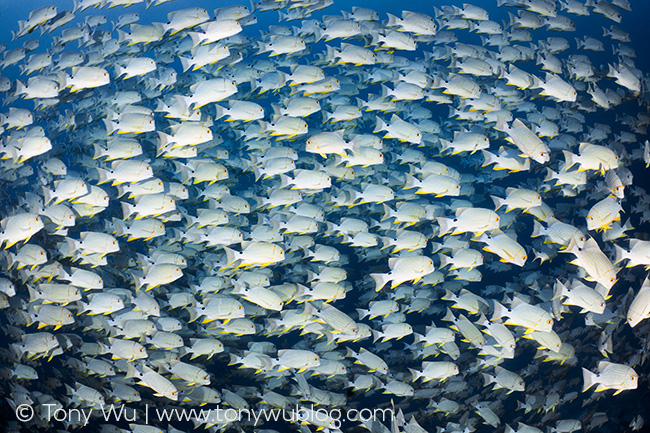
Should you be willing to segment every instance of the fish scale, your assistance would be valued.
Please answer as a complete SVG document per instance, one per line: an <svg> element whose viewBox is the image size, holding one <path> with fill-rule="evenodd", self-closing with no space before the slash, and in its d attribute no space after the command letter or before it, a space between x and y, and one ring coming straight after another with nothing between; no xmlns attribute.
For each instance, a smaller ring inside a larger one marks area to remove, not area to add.
<svg viewBox="0 0 650 433"><path fill-rule="evenodd" d="M303 409L296 421L278 420L278 432L299 429L346 431L352 421L373 432L432 432L441 421L426 414L440 412L446 431L567 432L577 430L639 430L648 413L637 383L647 375L643 342L649 326L648 285L632 267L649 264L645 241L650 205L642 164L649 161L646 53L639 44L644 5L621 0L498 0L451 5L373 3L374 10L328 0L272 1L205 9L202 0L179 3L162 0L68 0L70 5L12 5L19 22L5 21L12 32L0 46L4 108L0 115L0 185L3 257L0 284L0 320L5 337L0 356L5 374L0 387L12 409L48 404L67 413L126 401L141 414L148 408L185 411L195 428L243 430L251 422L199 415L222 401L234 409ZM395 408L393 418L338 422L332 415ZM132 431L179 430L159 420L136 420L128 426ZM48 429L53 421L36 409L33 422L13 425L18 430ZM467 316L445 316L446 307L465 309ZM62 422L67 430L83 425L70 418Z"/></svg>

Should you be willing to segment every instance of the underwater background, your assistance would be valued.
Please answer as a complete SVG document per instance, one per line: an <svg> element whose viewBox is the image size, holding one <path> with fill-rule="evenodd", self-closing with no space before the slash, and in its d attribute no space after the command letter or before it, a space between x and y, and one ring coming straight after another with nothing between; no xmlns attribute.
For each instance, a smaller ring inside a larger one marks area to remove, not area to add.
<svg viewBox="0 0 650 433"><path fill-rule="evenodd" d="M622 432L633 431L631 424L640 417L648 422L650 415L650 364L646 360L650 342L647 321L633 328L620 319L610 330L614 337L613 352L608 356L611 362L626 364L631 363L639 378L637 387L614 396L611 390L595 393L592 389L582 393L583 379L581 366L594 371L598 361L602 359L598 348L600 332L608 326L587 326L583 315L575 308L563 315L556 324L562 331L561 338L570 340L575 349L576 363L569 365L540 361L534 344L525 342L521 332L517 332L518 343L515 357L504 361L501 366L522 376L527 384L526 391L506 394L506 390L491 391L491 386L485 386L481 371L487 371L476 366L480 351L457 339L461 355L456 361L462 374L445 382L414 382L415 395L406 397L383 393L378 389L368 391L351 389L347 386L356 375L351 373L332 378L325 374L308 376L310 386L344 395L344 409L355 408L391 407L402 410L408 421L412 415L426 432L457 431L502 432L508 424L516 431L526 431L516 425L520 422L547 431L555 427L558 419L580 419L583 431L606 432ZM43 358L23 362L35 368L39 376L38 380L15 379L11 372L17 363L10 346L21 339L21 332L36 333L36 326L26 326L24 316L19 313L29 311L27 285L37 284L35 280L18 273L3 262L0 277L10 280L16 285L16 295L0 313L0 324L5 336L0 338L2 378L0 384L0 396L4 397L0 405L0 428L4 431L111 431L98 416L86 426L67 425L58 421L23 423L15 421L16 384L35 395L48 394L65 403L70 393L66 386L74 388L77 382L98 390L105 396L107 404L111 401L111 377L103 377L78 369L82 364L71 362L71 358L88 360L81 353L79 342L70 343L74 348L48 360ZM93 155L92 141L97 137L88 138L87 144L83 139L83 128L87 127L88 132L103 128L101 110L78 113L78 118L87 117L86 124L70 129L58 129L57 118L50 113L62 114L71 107L65 100L61 105L46 109L47 116L37 121L51 137L53 148L48 153L21 163L21 167L28 166L32 169L31 173L22 172L19 182L7 174L12 168L3 165L5 176L0 182L1 215L4 219L23 209L28 192L42 193L37 186L47 174L43 174L43 165L48 156L59 158L71 173L80 174L110 193L111 201L106 210L91 217L81 217L76 225L70 228L67 236L78 239L81 231L108 231L113 218L122 219L122 208L114 186L98 183L88 161ZM576 26L575 32L556 32L551 35L568 39L570 48L562 52L562 58L572 55L587 54L594 65L617 64L617 57L612 54L610 40L603 37L602 28L614 24L630 34L632 41L626 44L636 52L633 64L644 73L642 93L608 110L585 111L585 134L596 122L612 127L605 144L615 141L614 137L631 128L622 119L648 113L647 74L650 70L650 27L647 23L650 12L650 3L642 0L630 0L633 12L623 11L620 25L593 11L589 16L568 15ZM524 268L497 263L495 267L481 266L482 279L478 282L454 280L453 275L445 275L444 283L430 286L432 306L423 311L407 313L406 319L416 333L425 334L428 325L447 326L443 319L449 302L441 299L445 288L459 291L462 287L481 297L503 303L504 296L511 298L517 293L529 294L536 278L541 281L574 278L576 271L567 264L570 254L558 254L558 258L542 263L528 263ZM253 308L251 316L258 328L254 335L225 335L218 337L224 344L224 351L209 358L199 357L196 361L211 375L210 386L222 394L227 390L234 392L240 391L253 406L258 407L260 399L251 391L256 389L262 394L270 379L252 369L239 369L232 364L230 354L242 355L250 342L272 342L276 348L313 348L326 340L306 337L297 329L284 333L269 332L267 318L278 318L277 313L268 311L266 315ZM412 173L411 164L398 163L398 156L410 148L420 149L430 157L464 174L482 176L466 199L476 207L494 209L490 194L503 196L507 187L522 187L534 189L540 184L539 179L544 177L545 169L539 167L503 176L481 166L480 153L453 155L438 152L439 145L422 145L394 140L384 150L388 173L397 176ZM382 245L366 248L343 244L331 227L323 223L315 234L310 235L323 245L334 246L344 258L335 265L346 270L348 290L344 299L339 299L331 304L360 322L357 310L365 308L374 300L392 299L386 294L397 289L385 287L382 292L375 292L370 273L388 273L388 253L364 253L365 249L380 250ZM79 265L78 259L61 252L59 244L63 238L51 230L38 233L30 241L44 247L51 260L57 260L67 269L80 266L100 274L105 279L105 287L124 287L134 290L130 269L135 266L127 260L136 260L137 253L146 255L158 248L175 242L182 247L187 240L172 238L177 234L169 228L185 229L184 222L165 222L166 235L172 239L154 241L136 240L131 242L119 237L120 252L108 256L108 264L99 266ZM254 173L240 164L252 150L238 131L243 131L251 124L240 122L225 123L215 121L214 132L222 135L224 141L219 146L230 154L224 161L236 161L228 164L228 179L221 183L229 186L231 194L246 197L251 204L264 193L279 189L279 178L256 180ZM635 133L636 141L622 145L629 152L624 164L633 175L633 185L627 186L621 224L629 218L633 228L627 235L644 240L650 239L649 219L645 217L647 192L628 194L632 188L650 189L649 172L639 150L648 138L644 127ZM388 377L406 382L410 381L409 368L420 369L423 359L413 355L416 344L410 334L401 339L373 343L373 338L317 347L322 358L329 348L340 352L350 371L358 367L352 364L353 358L344 356L348 347L356 353L362 348L381 354L389 366L391 373ZM71 27L93 15L106 15L108 23L99 27L110 31L121 14L136 12L140 14L139 23L168 22L168 13L190 7L204 7L212 14L212 9L242 4L238 2L222 1L216 2L175 0L146 9L144 4L122 7L94 9L76 12L74 20L64 28ZM61 30L41 35L39 30L13 41L10 31L18 30L18 20L26 20L31 11L44 6L55 5L59 11L72 9L72 2L15 1L0 0L0 43L7 43L7 50L21 47L25 40L35 38L40 42L39 52L53 44L52 36L58 34ZM386 19L386 12L400 17L403 9L434 16L434 7L439 9L447 5L462 8L464 1L429 2L413 0L393 1L336 1L325 9L314 12L303 20L321 20L324 16L339 15L341 11L350 11L353 6L371 9L378 13L380 22ZM183 268L183 276L168 285L163 284L152 292L162 305L167 293L187 291L225 262L225 255L219 247L198 249L193 255L188 255L187 268ZM588 189L575 198L558 194L542 195L544 201L566 222L586 230L584 219L586 212L595 202L589 195L593 193L598 200L605 197ZM625 311L632 299L627 295L630 288L637 292L648 273L642 267L622 268L618 275L619 281L613 288L607 304L609 311ZM302 276L317 269L300 252L286 253L291 259L290 264L275 263L269 267L273 286L291 282L307 284ZM419 101L431 114L430 119L442 127L436 134L450 139L454 136L450 132L462 127L471 127L471 123L451 118L448 105ZM242 33L254 41L272 26L283 25L301 27L301 20L279 22L277 11L256 11L257 22L243 27ZM77 313L77 323L53 332L51 326L43 331L75 335L86 343L106 343L106 330L82 326L89 317ZM249 233L252 226L261 225L274 215L266 208L256 209L254 205L249 215L231 215L230 225ZM274 429L279 432L292 431L315 431L316 427L308 423L302 426L297 423L270 422L256 427L244 424L224 427L225 431L261 431L265 429ZM532 247L537 248L537 240L531 237L533 230L533 216L517 211L517 241L529 249L529 262L533 261ZM349 207L351 215L364 220L379 231L388 231L393 229L373 225L375 221L381 220L384 209L381 205L358 203ZM271 104L278 104L282 98L272 91L265 94L255 94L244 82L242 94L263 107L268 121L273 110ZM475 412L474 404L480 401L497 402L500 425L495 427L484 423ZM364 86L359 75L352 74L350 70L365 67L351 64L346 71L326 69L326 74L357 77L360 89L356 96L366 101L370 95L382 92L377 83ZM184 346L189 346L189 339L201 334L199 323L188 320L189 314L172 310L169 316L179 318L183 328L176 333L184 337ZM500 7L492 0L480 1L476 0L473 4L487 10L492 21L508 23L508 14L517 11L512 7ZM409 229L424 233L428 241L423 254L435 258L437 251L433 243L442 242L431 226L422 223ZM129 405L142 410L145 404L174 407L176 403L154 396L149 389L139 387L143 400ZM431 403L447 397L462 404L459 413L446 416L431 409ZM577 49L574 39L589 36L605 41L605 52L588 52ZM164 66L178 71L180 93L189 94L188 88L193 79L191 74L183 74L180 60L176 60ZM370 430L374 432L391 431L391 423L385 423L385 428L375 425L360 428L359 422L345 421L339 430L346 432ZM205 184L197 186L190 183L190 198L184 208L191 214L203 206L203 201L197 197ZM374 134L375 112L352 125L356 134ZM265 54L255 54L256 45L252 43L250 47L240 49L244 54L244 61L252 64L258 60L283 61ZM273 146L288 146L304 153L304 137L278 141L271 137L263 137L270 139ZM275 389L282 394L300 396L302 391L294 379L289 379ZM422 42L416 51L395 51L401 56L415 62L423 60L422 51L430 49L431 45ZM196 425L186 420L168 423L156 423L156 428L172 430L169 425L182 431L192 431ZM574 392L578 394L573 399L559 402L554 409L545 409L543 401L549 394L557 393L560 399ZM7 102L0 112L6 112L10 107L23 108L36 112L33 101L19 98ZM116 87L103 91L82 91L99 106L106 103L102 98L109 98ZM459 43L482 45L478 34L457 29ZM15 64L3 69L0 75L11 80L26 79ZM180 180L171 163L155 174L167 181ZM328 209L331 202L328 193L316 192L310 203ZM121 84L121 90L139 91L149 84L137 78ZM544 76L533 60L517 63L518 68L540 77ZM338 47L340 40L309 42L312 53L325 52L325 43ZM339 128L335 125L322 126L322 118L308 120L310 134L320 128L333 131ZM436 198L425 194L417 198L418 202L442 203L446 206L451 204L450 197ZM147 155L156 158L154 134L142 140ZM525 411L521 407L526 395L541 396L533 410ZM539 112L544 107L556 107L556 102L547 98L531 98ZM544 39L552 33L545 29L530 30L534 42ZM127 431L138 431L137 427L123 421L110 423ZM330 222L340 225L341 219L340 210L334 208ZM382 329L377 318L364 321L374 330ZM332 179L332 187L340 189L345 188L346 180ZM449 360L444 353L434 358L430 356L423 361ZM614 259L614 248L609 246L602 247L610 258ZM312 62L314 58L292 58L301 64ZM154 109L155 105L152 97L141 105ZM153 49L140 54L156 59L156 53ZM75 41L66 45L66 50L79 50ZM588 180L595 185L604 180L595 175ZM356 190L362 190L361 179L355 179L353 183ZM285 302L285 306L302 310L303 306ZM191 399L190 386L186 389L185 384L179 386ZM506 143L502 138L498 144L492 144L491 151ZM71 402L68 407L85 407L83 403ZM155 121L168 122L158 112ZM491 306L483 312L489 318L493 308ZM236 271L232 271L227 278L237 279ZM19 244L6 250L17 253ZM319 161L326 165L332 161L332 157ZM408 110L408 104L399 107L405 114ZM633 430L650 431L646 425ZM3 95L7 97L15 91L13 87ZM400 307L407 307L408 303L402 298ZM395 222L395 229L408 227ZM451 384L458 384L458 390L449 389ZM204 109L212 114L212 103ZM394 209L395 201L387 201L388 205ZM440 261L435 259L436 269L440 270ZM402 426L396 431L419 431L408 430ZM287 71L286 63L277 67ZM613 81L609 80L608 87L615 88ZM388 381L387 376L380 376L383 383ZM623 238L616 243L628 245ZM8 130L3 133L3 138L11 134ZM479 316L470 316L474 323ZM437 61L447 66L447 60ZM558 160L562 160L560 151L552 149L560 155ZM304 164L311 164L312 160L308 158ZM218 425L210 429L221 431ZM108 70L113 73L110 60ZM603 76L607 68L598 72ZM589 98L583 90L580 95ZM402 188L393 185L396 192ZM110 361L110 357L97 356ZM458 317L460 309L453 312ZM391 116L381 115L385 120ZM489 253L485 252L487 264ZM188 81L181 85L182 78ZM210 73L219 74L217 69ZM191 363L186 357L182 360ZM450 210L445 216L453 214Z"/></svg>

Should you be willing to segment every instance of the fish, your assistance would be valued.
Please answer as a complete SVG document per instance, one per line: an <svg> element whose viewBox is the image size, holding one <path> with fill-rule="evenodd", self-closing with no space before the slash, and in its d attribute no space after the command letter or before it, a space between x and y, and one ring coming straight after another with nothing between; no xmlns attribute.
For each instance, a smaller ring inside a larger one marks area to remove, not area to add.
<svg viewBox="0 0 650 433"><path fill-rule="evenodd" d="M375 290L380 291L389 281L391 284L391 289L396 287L404 282L412 280L416 281L425 276L431 273L435 270L433 260L425 256L413 256L404 258L395 258L389 259L389 266L391 270L388 274L383 274L379 273L370 275L375 282L376 286Z"/></svg>
<svg viewBox="0 0 650 433"><path fill-rule="evenodd" d="M509 127L503 119L499 119L495 128L506 133L509 137L508 141L512 142L521 152L520 157L529 158L541 164L548 162L550 159L550 150L546 144L519 119L515 119Z"/></svg>
<svg viewBox="0 0 650 433"><path fill-rule="evenodd" d="M526 328L528 333L534 331L551 332L554 321L552 316L545 310L538 306L529 304L519 298L515 298L512 303L511 307L507 309L502 305L495 301L495 307L494 314L491 320L495 320L505 316L509 319L503 324L518 326Z"/></svg>
<svg viewBox="0 0 650 433"><path fill-rule="evenodd" d="M426 382L434 379L443 380L456 375L459 374L459 369L454 363L441 361L439 362L422 362L422 372L411 368L411 373L413 377L412 380L416 381L421 378Z"/></svg>
<svg viewBox="0 0 650 433"><path fill-rule="evenodd" d="M490 235L484 233L472 240L486 243L486 245L483 249L499 256L502 261L508 262L519 266L523 266L528 258L525 248L516 241L504 233L500 233L496 231L492 231Z"/></svg>
<svg viewBox="0 0 650 433"><path fill-rule="evenodd" d="M627 314L627 322L631 327L635 327L642 321L650 316L649 304L648 299L649 294L648 289L648 279L646 278L629 307Z"/></svg>
<svg viewBox="0 0 650 433"><path fill-rule="evenodd" d="M145 365L142 366L142 371L140 371L132 364L128 364L129 371L128 371L126 376L133 377L139 379L142 385L152 389L157 394L161 397L164 397L175 402L178 398L178 390L171 382L163 376L157 373Z"/></svg>
<svg viewBox="0 0 650 433"><path fill-rule="evenodd" d="M572 263L583 268L589 274L590 278L600 283L608 289L612 287L617 280L616 276L617 272L613 265L607 256L603 253L598 244L593 238L587 239L582 247L578 246L576 239L572 238L569 244L563 252L571 253L576 255L576 259Z"/></svg>
<svg viewBox="0 0 650 433"><path fill-rule="evenodd" d="M495 366L495 376L493 376L483 373L485 379L486 385L494 383L494 389L504 388L509 390L509 393L517 391L524 391L524 380L518 375L499 366Z"/></svg>
<svg viewBox="0 0 650 433"><path fill-rule="evenodd" d="M451 231L453 235L469 232L473 232L479 234L492 230L498 229L500 225L500 217L495 212L489 209L468 207L466 208L458 208L456 211L456 218L448 218L438 217L437 221L440 227L439 236L442 236Z"/></svg>
<svg viewBox="0 0 650 433"><path fill-rule="evenodd" d="M636 389L637 385L638 377L637 373L631 368L627 366L606 361L599 361L598 368L599 373L595 374L588 370L583 368L583 381L584 379L583 393L597 383L596 392L603 391L607 389L615 389L617 394L625 390Z"/></svg>
<svg viewBox="0 0 650 433"><path fill-rule="evenodd" d="M43 405L71 414L125 404L137 415L165 407L198 428L251 430L251 421L230 419L213 408L222 403L242 415L297 410L299 414L256 429L347 431L353 423L373 432L475 431L550 432L639 430L647 413L640 385L647 372L648 284L645 274L650 264L646 232L650 216L644 170L649 162L646 64L637 26L644 7L624 0L502 0L449 5L373 4L370 9L328 0L268 1L206 9L198 2L74 0L67 5L17 5L1 50L0 92L6 108L0 114L0 265L0 325L5 335L0 350L2 392L14 412L28 404L35 409L33 420L8 425L10 430L40 431L52 425ZM164 419L136 420L127 425L130 431L179 431ZM96 411L87 420L102 431L115 431ZM57 421L67 430L83 426L82 418ZM383 411L391 417L365 417L366 410Z"/></svg>

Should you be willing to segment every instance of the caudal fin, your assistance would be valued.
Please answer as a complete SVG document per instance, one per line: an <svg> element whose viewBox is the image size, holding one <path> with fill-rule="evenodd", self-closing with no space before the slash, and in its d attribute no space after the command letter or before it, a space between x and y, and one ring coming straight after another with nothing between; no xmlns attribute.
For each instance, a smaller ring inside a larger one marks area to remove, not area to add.
<svg viewBox="0 0 650 433"><path fill-rule="evenodd" d="M582 368L583 376L583 383L584 381L582 393L586 391L590 388L597 383L597 375L588 370L584 368Z"/></svg>
<svg viewBox="0 0 650 433"><path fill-rule="evenodd" d="M562 150L565 160L565 165L564 169L568 171L571 167L577 163L577 155L565 150Z"/></svg>
<svg viewBox="0 0 650 433"><path fill-rule="evenodd" d="M387 274L375 273L371 273L370 275L373 279L375 283L375 291L377 292L381 290L390 280L390 276Z"/></svg>
<svg viewBox="0 0 650 433"><path fill-rule="evenodd" d="M229 267L239 259L239 253L236 251L230 248L224 246L223 248L224 248L226 255L227 258L227 262L226 266Z"/></svg>
<svg viewBox="0 0 650 433"><path fill-rule="evenodd" d="M617 264L626 259L629 258L629 252L627 251L623 248L617 245L613 245L615 246L616 254L616 256L614 264Z"/></svg>
<svg viewBox="0 0 650 433"><path fill-rule="evenodd" d="M508 315L508 309L498 302L494 300L493 302L494 304L494 308L493 315L491 320L493 321Z"/></svg>
<svg viewBox="0 0 650 433"><path fill-rule="evenodd" d="M437 220L439 227L439 231L438 235L439 237L443 236L449 232L452 228L454 228L453 224L453 220L449 218L438 217Z"/></svg>
<svg viewBox="0 0 650 433"><path fill-rule="evenodd" d="M491 197L495 205L495 211L499 210L502 207L506 204L506 199L501 198L496 196L492 196L491 194L490 198Z"/></svg>
<svg viewBox="0 0 650 433"><path fill-rule="evenodd" d="M439 253L438 256L440 260L441 264L440 267L441 269L453 263L453 261L450 257L445 255L441 253Z"/></svg>
<svg viewBox="0 0 650 433"><path fill-rule="evenodd" d="M375 133L382 131L387 131L388 126L381 118L377 117L376 118L376 126L374 131L372 132Z"/></svg>
<svg viewBox="0 0 650 433"><path fill-rule="evenodd" d="M123 220L125 220L129 218L134 212L135 206L125 202L121 202L121 206L123 214Z"/></svg>
<svg viewBox="0 0 650 433"><path fill-rule="evenodd" d="M533 229L531 236L533 238L541 236L544 234L545 229L538 220L534 220L533 223L534 224Z"/></svg>
<svg viewBox="0 0 650 433"><path fill-rule="evenodd" d="M421 376L422 378L422 374L421 372L414 369L409 368L409 372L410 372L412 376L412 380L410 381L414 382L417 381Z"/></svg>
<svg viewBox="0 0 650 433"><path fill-rule="evenodd" d="M418 179L411 175L407 174L405 174L406 179L406 183L404 187L404 189L409 189L418 187L422 183Z"/></svg>
<svg viewBox="0 0 650 433"><path fill-rule="evenodd" d="M107 135L111 135L116 129L117 127L116 123L108 119L102 119L105 125L106 129Z"/></svg>

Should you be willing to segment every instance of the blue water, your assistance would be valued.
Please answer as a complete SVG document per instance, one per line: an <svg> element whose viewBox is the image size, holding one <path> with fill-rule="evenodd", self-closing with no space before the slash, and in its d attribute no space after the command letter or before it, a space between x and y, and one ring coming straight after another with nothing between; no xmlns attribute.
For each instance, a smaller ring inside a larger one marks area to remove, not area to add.
<svg viewBox="0 0 650 433"><path fill-rule="evenodd" d="M482 432L501 432L505 423L515 427L518 421L538 426L555 424L547 419L580 418L585 428L595 412L605 412L610 420L594 432L628 432L628 424L637 415L642 415L650 423L650 394L648 383L649 363L634 367L640 375L639 388L614 397L609 390L600 399L583 408L581 403L593 394L591 390L572 402L561 406L547 417L543 412L526 414L517 409L517 401L525 400L522 392L506 396L502 392L490 392L481 387L479 374L467 375L470 390L447 396L455 400L470 402L474 396L481 401L503 399L504 409L501 416L502 427L495 429L478 424L473 427ZM593 370L599 356L596 347L600 330L592 328L585 330L584 317L575 311L566 315L562 323L564 329L584 329L582 334L571 339L583 343L576 347L577 366L564 368L548 363L535 362L533 345L520 343L516 359L504 363L502 367L518 372L534 362L540 369L525 378L528 388L527 394L545 395L556 389L561 395L582 389L581 365ZM646 73L650 72L649 25L650 1L631 1L634 12L622 12L623 22L616 24L597 14L586 17L570 16L578 31L569 33L540 30L531 31L534 41L549 35L568 38L571 46L562 56L581 53L575 46L574 37L592 36L610 45L600 29L613 24L630 33L633 40L629 45L637 51L636 66ZM212 14L213 8L239 4L231 1L183 1L177 0L146 10L142 4L126 8L90 9L78 14L73 23L81 22L88 16L99 14L107 16L109 23L125 13L138 12L141 16L140 23L164 22L169 12L192 6L203 6ZM71 2L9 2L2 0L0 4L0 42L6 42L8 49L19 47L28 39L35 37L41 41L41 50L51 44L51 35L40 36L37 31L31 35L12 42L9 30L17 30L17 20L26 19L30 10L54 3L61 11L72 7ZM336 2L333 6L313 14L309 19L319 19L324 15L335 15L354 6L375 9L383 20L386 12L398 15L403 9L433 15L433 6L452 5L462 6L463 1L426 2L417 0ZM363 290L373 290L362 282L367 272L387 272L385 260L364 262L357 257L354 249L332 244L351 258L348 266L349 280L356 285L346 300L337 302L336 307L353 314L355 308L362 308ZM228 358L216 356L211 362L204 362L208 371L214 375L212 386L217 389L259 385L253 374L227 366ZM613 362L625 362L645 347L647 324L633 331L624 323L615 335ZM403 399L392 397L396 404L407 414L414 415L426 430L432 432L450 421L457 422L462 414L444 419L426 412L427 399ZM589 126L595 121L610 124L615 135L622 130L616 116L647 112L647 107L640 107L635 100L610 111L589 115ZM382 354L389 364L403 371L406 367L419 368L420 362L405 357L404 343L400 341L379 346L386 349ZM468 289L481 296L488 285L501 285L516 280L519 271L512 268L506 273L483 270L483 282L468 285ZM61 382L87 381L89 385L101 386L106 383L77 373L73 376L60 359L56 358L41 371L50 372ZM370 407L390 404L391 396L376 391L367 394L347 392L348 404L355 407ZM254 38L270 25L277 25L277 12L257 13L258 23L244 28L244 34ZM575 200L571 198L549 200L558 214L570 220L574 215ZM474 2L490 12L491 19L496 21L507 20L507 15L513 8L497 8L494 0ZM630 286L637 290L644 271L636 269L624 271L635 278L633 285L622 281L614 290L615 299L621 299ZM437 326L443 326L437 311L435 315L409 316L409 321L419 333L435 318ZM636 162L630 166L635 176L635 185L650 190L650 181L642 163ZM520 242L531 244L532 215L521 216ZM493 183L495 187L525 184L530 174L524 172ZM456 157L444 161L462 172L471 172L473 160ZM476 350L460 345L462 353L458 363L467 369L476 357ZM295 333L272 339L278 348L292 346L302 339ZM615 61L610 52L588 54L594 65ZM551 262L539 267L543 274L564 278L563 271ZM443 124L447 119L447 107L429 104L436 120ZM488 186L476 199L474 205L492 208ZM459 30L459 43L480 44L479 36ZM4 188L0 193L3 200L13 203L20 193ZM638 238L648 234L648 224L640 225L636 215L633 220ZM251 174L242 174L239 179L241 191L254 184ZM276 269L277 280L292 280L291 269ZM19 76L17 68L13 66L1 74L15 80ZM324 388L329 385L326 378L310 379L310 384ZM245 349L248 338L229 342L230 347ZM134 251L145 252L146 244L136 241L129 248ZM517 65L531 73L539 68L533 62ZM372 344L366 341L348 345L355 351ZM242 154L235 141L228 141L232 154ZM350 422L342 431L362 431ZM271 424L267 427L283 432L288 426ZM102 216L121 216L119 210L111 209ZM74 161L76 155L62 152L65 161ZM17 101L13 106L31 107L31 102ZM66 391L60 386L50 391L58 396ZM2 391L9 392L9 381L3 379ZM9 420L13 415L6 403L3 408ZM609 79L602 87L617 88ZM176 427L189 429L192 425L179 423ZM553 102L541 101L539 105L555 106ZM99 431L95 422L89 429L84 431ZM480 395L472 396L469 391L480 389ZM299 21L279 24L299 26ZM149 392L140 388L143 396L151 397ZM180 73L180 61L172 64ZM68 44L69 49L76 50L75 42ZM626 201L624 208L629 211L631 203ZM648 138L638 134L640 143ZM580 364L583 359L589 359L588 365ZM87 342L92 340L92 334L86 334ZM414 54L399 54L409 58ZM22 384L28 388L36 384ZM62 428L59 423L51 428ZM334 392L345 393L341 388Z"/></svg>

